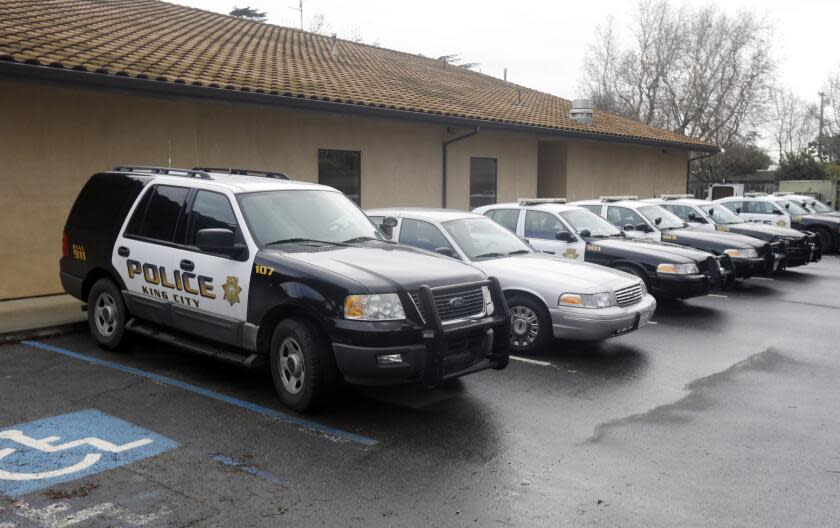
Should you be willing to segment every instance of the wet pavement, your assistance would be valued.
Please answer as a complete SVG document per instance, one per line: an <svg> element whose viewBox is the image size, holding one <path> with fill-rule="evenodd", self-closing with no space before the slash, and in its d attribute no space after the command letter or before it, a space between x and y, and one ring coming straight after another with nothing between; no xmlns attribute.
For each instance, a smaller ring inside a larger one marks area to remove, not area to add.
<svg viewBox="0 0 840 528"><path fill-rule="evenodd" d="M644 527L663 526L840 526L840 257L832 256L817 264L787 272L772 280L752 279L723 295L660 305L655 323L637 332L599 344L558 343L530 362L513 361L505 372L486 371L433 390L411 387L344 390L330 409L302 417L283 408L275 398L269 375L235 368L138 338L124 353L100 351L84 333L0 347L0 477L0 528L95 526L601 526ZM51 460L61 453L65 465L80 464L93 452L102 456L81 475L52 476ZM167 446L131 459L133 443L148 438ZM26 432L29 445L9 454L11 430ZM67 447L82 434L109 442ZM23 457L34 446L35 458Z"/></svg>

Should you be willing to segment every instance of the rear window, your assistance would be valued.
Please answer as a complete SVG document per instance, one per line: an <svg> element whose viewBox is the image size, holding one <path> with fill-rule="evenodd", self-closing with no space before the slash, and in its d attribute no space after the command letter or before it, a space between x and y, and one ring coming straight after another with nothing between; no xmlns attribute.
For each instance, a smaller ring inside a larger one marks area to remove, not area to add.
<svg viewBox="0 0 840 528"><path fill-rule="evenodd" d="M119 231L128 212L149 179L142 177L134 177L110 174L96 174L90 178L79 194L70 212L67 223L69 227L103 229L115 234Z"/></svg>
<svg viewBox="0 0 840 528"><path fill-rule="evenodd" d="M148 192L136 209L127 229L126 234L164 242L173 242L175 238L175 233L189 189L182 187L159 185Z"/></svg>

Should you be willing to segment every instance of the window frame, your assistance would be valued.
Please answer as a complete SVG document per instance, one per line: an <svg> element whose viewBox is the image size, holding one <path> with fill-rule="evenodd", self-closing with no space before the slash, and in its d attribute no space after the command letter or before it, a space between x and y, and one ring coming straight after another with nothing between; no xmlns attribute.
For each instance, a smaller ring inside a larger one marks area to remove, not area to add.
<svg viewBox="0 0 840 528"><path fill-rule="evenodd" d="M187 247L183 241L185 235L185 231L180 231L181 242L177 241L179 237L179 230L183 225L185 215L190 209L191 197L194 193L195 189L185 186L175 185L168 183L152 183L145 191L142 195L138 197L137 206L132 209L124 227L122 231L122 237L128 239L163 246L183 249ZM142 217L139 222L138 231L142 228L145 222L149 207L159 187L168 187L172 188L183 189L187 191L183 204L178 215L173 233L173 240L170 241L144 236L138 233L130 233L129 231L132 227L132 222L136 215L140 213L142 207Z"/></svg>
<svg viewBox="0 0 840 528"><path fill-rule="evenodd" d="M509 229L512 233L517 234L518 230L519 223L522 216L523 209L513 208L505 208L501 207L499 208L493 208L485 211L484 216L486 216L504 228ZM500 222L495 219L491 214L496 213L504 213L507 212L512 212L516 213L516 216L513 229L511 230Z"/></svg>
<svg viewBox="0 0 840 528"><path fill-rule="evenodd" d="M403 217L399 219L399 229L397 236L396 242L417 249L437 254L443 256L447 256L436 252L434 249L428 249L406 243L402 241L403 232L406 221L416 222L421 224L425 224L436 230L447 243L453 254L452 258L463 261L464 257L456 246L443 229L434 223L424 220L407 217Z"/></svg>
<svg viewBox="0 0 840 528"><path fill-rule="evenodd" d="M637 231L637 227L642 224L648 225L648 227L652 227L645 217L641 214L632 208L624 206L614 205L608 205L606 211L604 218L609 222L616 227L621 230L625 230L625 225L619 226L613 223L609 218L609 214L610 210L615 209L623 209L629 211L638 217L642 221L639 223L633 224L633 228L632 231ZM654 228L655 232L659 229Z"/></svg>
<svg viewBox="0 0 840 528"><path fill-rule="evenodd" d="M498 158L478 156L471 156L470 158L468 190L469 210L471 211L479 207L490 205L498 203ZM477 205L473 205L473 161L488 161L488 160L493 162L494 167L493 174L493 201L489 203L482 203Z"/></svg>
<svg viewBox="0 0 840 528"><path fill-rule="evenodd" d="M318 184L325 185L334 188L343 193L349 199L361 208L362 204L362 153L361 149L356 150L350 149L324 148L320 147L317 150L316 161ZM358 173L356 178L356 182L358 194L358 203L353 199L351 195L346 194L342 189L321 181L321 156L322 152L352 153L358 155Z"/></svg>
<svg viewBox="0 0 840 528"><path fill-rule="evenodd" d="M237 214L236 206L239 206L237 200L232 200L226 193L214 190L201 188L194 188L188 198L184 209L185 223L184 240L183 244L176 246L180 249L191 252L239 262L248 260L250 253L250 247L246 240L245 230ZM192 214L194 210L196 200L200 192L204 192L222 196L227 201L236 222L237 228L234 232L234 243L238 243L243 245L244 249L239 256L235 258L228 256L204 251L198 248L195 244L193 228L194 228L194 222Z"/></svg>
<svg viewBox="0 0 840 528"><path fill-rule="evenodd" d="M528 234L528 217L532 212L536 218L537 214L550 216L554 221L562 227L564 232L568 232L573 240L570 243L578 242L577 234L567 226L565 222L559 218L556 214L546 211L534 209L527 209L525 212L525 217L523 225L523 238L547 241L559 241L556 236L556 235L549 238L544 238Z"/></svg>

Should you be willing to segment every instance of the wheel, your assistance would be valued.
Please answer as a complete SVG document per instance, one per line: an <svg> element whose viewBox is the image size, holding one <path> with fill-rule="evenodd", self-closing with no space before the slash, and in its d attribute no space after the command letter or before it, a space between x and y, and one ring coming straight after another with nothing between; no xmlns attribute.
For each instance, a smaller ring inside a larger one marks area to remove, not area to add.
<svg viewBox="0 0 840 528"><path fill-rule="evenodd" d="M644 273L634 266L626 265L617 265L614 269L633 275L638 277L642 280L645 286L649 291L648 285L649 286L647 277Z"/></svg>
<svg viewBox="0 0 840 528"><path fill-rule="evenodd" d="M829 253L833 250L833 243L831 234L828 230L824 228L819 227L811 230L818 235L821 245L823 255Z"/></svg>
<svg viewBox="0 0 840 528"><path fill-rule="evenodd" d="M275 388L282 402L289 408L302 412L313 409L325 402L337 385L337 373L329 347L321 335L303 320L290 319L279 322L272 336L270 354L270 369Z"/></svg>
<svg viewBox="0 0 840 528"><path fill-rule="evenodd" d="M125 332L125 325L128 313L121 292L118 287L112 280L103 278L98 280L91 289L88 298L88 323L92 335L99 345L109 350L113 350L119 347L123 340Z"/></svg>
<svg viewBox="0 0 840 528"><path fill-rule="evenodd" d="M547 309L541 301L525 295L517 294L507 298L511 317L510 341L513 352L524 355L533 354L548 344L553 335L551 319Z"/></svg>

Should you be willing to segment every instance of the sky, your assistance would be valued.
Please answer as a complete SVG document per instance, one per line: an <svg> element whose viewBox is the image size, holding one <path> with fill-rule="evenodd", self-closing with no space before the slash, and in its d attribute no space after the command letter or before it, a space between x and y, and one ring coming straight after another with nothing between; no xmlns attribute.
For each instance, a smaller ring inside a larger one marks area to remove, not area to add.
<svg viewBox="0 0 840 528"><path fill-rule="evenodd" d="M434 57L456 53L466 62L476 62L483 73L501 77L506 67L510 81L570 99L584 95L580 89L583 59L588 46L593 40L597 26L612 16L617 28L626 27L632 22L637 3L632 0L593 0L572 2L561 0L460 1L428 0L409 2L398 0L303 0L304 28L308 28L316 15L323 15L327 26L325 33L337 33L340 38L362 37L366 42L397 50ZM810 102L818 102L818 92L830 74L840 70L840 46L836 44L837 22L840 18L840 0L672 0L674 6L701 7L712 4L733 15L746 10L766 17L775 27L774 54L777 59L779 83ZM248 6L267 12L270 24L300 27L299 0L169 0L175 3L225 13L235 6Z"/></svg>

